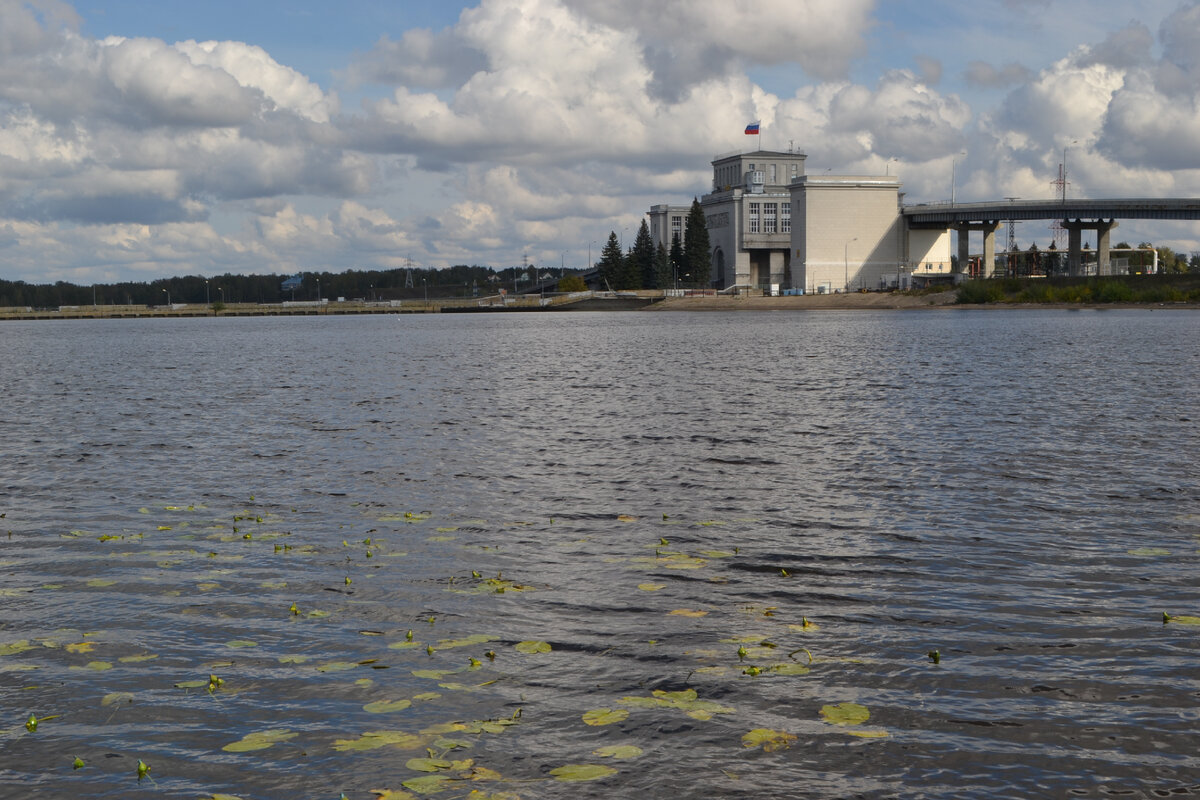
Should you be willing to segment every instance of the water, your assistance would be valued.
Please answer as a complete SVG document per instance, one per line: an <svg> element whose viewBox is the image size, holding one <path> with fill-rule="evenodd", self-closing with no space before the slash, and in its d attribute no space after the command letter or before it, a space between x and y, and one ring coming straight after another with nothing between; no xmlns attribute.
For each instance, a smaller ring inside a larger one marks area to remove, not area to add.
<svg viewBox="0 0 1200 800"><path fill-rule="evenodd" d="M104 320L1 325L0 598L0 797L367 798L425 775L434 797L1144 797L1199 795L1200 627L1162 621L1162 614L1200 616L1200 502L1196 474L1200 316L1171 311L957 311L752 314L595 314L269 319ZM821 709L843 702L865 706L870 718L856 725L831 725ZM581 763L617 770L592 782L560 782L550 771ZM771 751L742 741L755 728L793 736ZM609 725L586 725L583 714L604 708L628 715ZM270 730L252 751L222 748ZM550 653L520 653L519 642L547 642ZM371 703L405 700L378 714Z"/></svg>

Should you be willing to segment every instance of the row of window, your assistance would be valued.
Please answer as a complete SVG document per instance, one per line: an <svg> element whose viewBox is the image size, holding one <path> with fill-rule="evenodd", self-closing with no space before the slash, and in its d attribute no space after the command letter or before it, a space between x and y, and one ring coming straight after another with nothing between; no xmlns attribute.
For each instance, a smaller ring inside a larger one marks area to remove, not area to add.
<svg viewBox="0 0 1200 800"><path fill-rule="evenodd" d="M776 203L750 202L748 208L747 232L753 234L764 233L762 234L791 233L790 202Z"/></svg>

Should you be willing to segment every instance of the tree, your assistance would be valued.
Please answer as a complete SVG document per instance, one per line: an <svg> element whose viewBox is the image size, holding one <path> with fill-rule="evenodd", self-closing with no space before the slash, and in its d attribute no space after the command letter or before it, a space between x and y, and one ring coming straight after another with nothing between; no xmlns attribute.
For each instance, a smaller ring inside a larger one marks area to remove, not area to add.
<svg viewBox="0 0 1200 800"><path fill-rule="evenodd" d="M679 276L684 270L684 256L682 244L679 233L675 232L672 237L672 242L669 255L670 266L672 271L672 284L673 288L677 288L675 285Z"/></svg>
<svg viewBox="0 0 1200 800"><path fill-rule="evenodd" d="M1188 271L1192 273L1200 273L1200 252L1193 251L1190 255Z"/></svg>
<svg viewBox="0 0 1200 800"><path fill-rule="evenodd" d="M654 262L654 281L651 288L664 289L671 287L672 283L672 273L670 259L667 250L661 242L657 246Z"/></svg>
<svg viewBox="0 0 1200 800"><path fill-rule="evenodd" d="M635 285L622 288L655 288L654 247L646 220L643 218L630 254L630 278L636 281Z"/></svg>
<svg viewBox="0 0 1200 800"><path fill-rule="evenodd" d="M579 292L587 290L587 285L583 278L579 275L568 275L559 280L557 286L557 291L562 292Z"/></svg>
<svg viewBox="0 0 1200 800"><path fill-rule="evenodd" d="M701 288L707 288L711 283L711 246L704 214L698 199L694 198L687 220L683 246L685 258L685 270L690 274L692 283Z"/></svg>
<svg viewBox="0 0 1200 800"><path fill-rule="evenodd" d="M597 266L601 280L606 289L612 290L620 287L625 259L621 251L620 244L615 231L611 231L608 240L601 253Z"/></svg>

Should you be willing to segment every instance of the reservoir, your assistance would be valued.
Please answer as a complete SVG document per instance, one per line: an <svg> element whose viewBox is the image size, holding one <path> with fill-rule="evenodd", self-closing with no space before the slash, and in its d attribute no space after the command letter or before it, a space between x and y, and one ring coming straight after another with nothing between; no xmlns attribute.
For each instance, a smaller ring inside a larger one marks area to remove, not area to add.
<svg viewBox="0 0 1200 800"><path fill-rule="evenodd" d="M530 314L8 322L0 332L0 797L488 798L1200 797L1200 487L1200 315L1167 309L940 311Z"/></svg>

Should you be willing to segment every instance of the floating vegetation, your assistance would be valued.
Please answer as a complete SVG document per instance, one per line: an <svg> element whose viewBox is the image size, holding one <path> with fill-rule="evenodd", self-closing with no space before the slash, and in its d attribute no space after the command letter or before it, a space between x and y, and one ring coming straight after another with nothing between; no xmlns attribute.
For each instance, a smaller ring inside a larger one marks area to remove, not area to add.
<svg viewBox="0 0 1200 800"><path fill-rule="evenodd" d="M773 752L786 749L797 739L796 735L782 731L763 728L759 728L750 731L742 736L742 745L747 748L756 748L760 747L766 752Z"/></svg>
<svg viewBox="0 0 1200 800"><path fill-rule="evenodd" d="M585 724L592 726L603 726L612 724L623 721L628 718L629 714L628 710L624 709L617 709L601 708L588 711L582 715L582 719Z"/></svg>
<svg viewBox="0 0 1200 800"><path fill-rule="evenodd" d="M869 710L862 705L850 702L845 702L832 705L826 705L821 708L820 714L824 721L832 725L849 728L861 725L870 718ZM874 729L856 729L845 731L850 735L862 738L883 738L889 736L886 731Z"/></svg>
<svg viewBox="0 0 1200 800"><path fill-rule="evenodd" d="M1173 615L1163 612L1163 624L1173 623L1183 625L1200 625L1200 616Z"/></svg>
<svg viewBox="0 0 1200 800"><path fill-rule="evenodd" d="M612 758L616 760L626 760L638 758L644 753L643 749L634 745L610 745L593 750L593 754L603 758Z"/></svg>
<svg viewBox="0 0 1200 800"><path fill-rule="evenodd" d="M552 647L549 643L542 641L534 641L523 641L514 645L514 649L525 654L541 654L551 652Z"/></svg>
<svg viewBox="0 0 1200 800"><path fill-rule="evenodd" d="M412 701L408 699L397 699L395 700L381 700L368 703L363 706L363 710L369 713L390 713L407 709L412 706Z"/></svg>
<svg viewBox="0 0 1200 800"><path fill-rule="evenodd" d="M285 729L273 729L260 732L252 733L235 742L226 745L221 749L227 752L247 752L267 749L278 743L290 740L298 736L296 732Z"/></svg>
<svg viewBox="0 0 1200 800"><path fill-rule="evenodd" d="M636 587L642 591L651 592L658 591L665 588L665 584L651 583L641 583Z"/></svg>
<svg viewBox="0 0 1200 800"><path fill-rule="evenodd" d="M667 708L681 711L691 718L703 721L711 719L715 714L734 713L735 709L720 704L714 701L700 700L694 688L679 691L654 690L651 697L635 696L623 696L617 701L623 705L640 708Z"/></svg>
<svg viewBox="0 0 1200 800"><path fill-rule="evenodd" d="M429 741L428 737L416 735L400 731L370 731L363 733L358 739L336 739L333 744L333 750L341 752L375 750L389 745L401 749L418 749L424 747Z"/></svg>
<svg viewBox="0 0 1200 800"><path fill-rule="evenodd" d="M618 773L615 768L602 765L584 764L570 764L550 770L550 774L558 781L569 782L582 782L602 779Z"/></svg>

